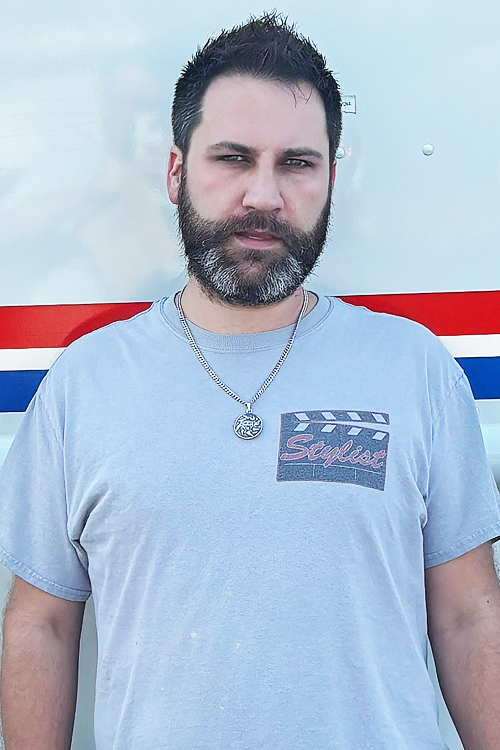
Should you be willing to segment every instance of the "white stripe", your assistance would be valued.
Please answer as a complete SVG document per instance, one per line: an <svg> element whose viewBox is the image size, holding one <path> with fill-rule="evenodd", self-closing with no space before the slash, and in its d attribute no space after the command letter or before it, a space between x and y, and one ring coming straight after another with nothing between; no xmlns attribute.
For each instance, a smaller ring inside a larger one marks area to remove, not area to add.
<svg viewBox="0 0 500 750"><path fill-rule="evenodd" d="M440 339L451 354L455 357L487 357L500 356L500 334L491 334L487 335L471 335L449 336L441 336Z"/></svg>
<svg viewBox="0 0 500 750"><path fill-rule="evenodd" d="M372 415L377 422L381 422L382 423L387 424L387 422L385 418L382 414L377 413L373 413Z"/></svg>
<svg viewBox="0 0 500 750"><path fill-rule="evenodd" d="M361 418L358 413L354 412L347 412L348 416L353 420L356 420L361 421Z"/></svg>
<svg viewBox="0 0 500 750"><path fill-rule="evenodd" d="M362 432L362 428L360 428L354 427L350 429L347 434L350 435L356 436L360 433Z"/></svg>
<svg viewBox="0 0 500 750"><path fill-rule="evenodd" d="M321 432L328 433L330 433L335 429L336 425L334 424L326 424L321 430Z"/></svg>
<svg viewBox="0 0 500 750"><path fill-rule="evenodd" d="M0 371L37 370L47 370L54 362L64 348L33 348L31 349L0 349Z"/></svg>
<svg viewBox="0 0 500 750"><path fill-rule="evenodd" d="M309 421L309 418L307 414L303 413L295 413L296 418L302 421Z"/></svg>
<svg viewBox="0 0 500 750"><path fill-rule="evenodd" d="M308 429L310 423L303 423L305 422L298 424L294 429L294 431L304 431L307 429Z"/></svg>
<svg viewBox="0 0 500 750"><path fill-rule="evenodd" d="M24 348L22 349L0 349L0 370L47 370L65 348ZM477 335L443 336L439 337L453 357L487 357L500 356L500 334L489 334L487 335ZM309 420L308 414L303 413L296 413L296 417L301 420ZM359 415L354 412L348 412L351 419L360 420ZM323 413L326 418L331 418L329 413Z"/></svg>
<svg viewBox="0 0 500 750"><path fill-rule="evenodd" d="M380 440L384 439L387 435L389 433L380 432L376 432L372 437L373 440Z"/></svg>
<svg viewBox="0 0 500 750"><path fill-rule="evenodd" d="M328 420L335 420L335 418L332 412L328 412L324 411L325 412L322 412L323 417Z"/></svg>

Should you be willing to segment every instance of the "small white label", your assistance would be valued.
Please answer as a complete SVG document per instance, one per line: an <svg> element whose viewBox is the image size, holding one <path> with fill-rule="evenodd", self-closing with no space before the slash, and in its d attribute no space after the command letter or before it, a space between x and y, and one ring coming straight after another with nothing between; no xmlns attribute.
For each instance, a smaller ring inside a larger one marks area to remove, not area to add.
<svg viewBox="0 0 500 750"><path fill-rule="evenodd" d="M342 109L343 113L349 113L356 114L356 95L351 95L349 96L342 96Z"/></svg>

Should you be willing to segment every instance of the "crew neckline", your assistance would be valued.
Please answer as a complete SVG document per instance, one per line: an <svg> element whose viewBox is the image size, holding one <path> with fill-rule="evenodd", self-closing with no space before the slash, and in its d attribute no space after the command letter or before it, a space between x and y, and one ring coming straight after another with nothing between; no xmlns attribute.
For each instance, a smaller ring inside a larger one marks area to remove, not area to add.
<svg viewBox="0 0 500 750"><path fill-rule="evenodd" d="M294 324L269 331L254 333L239 333L231 334L210 332L188 321L191 332L197 344L201 349L209 351L246 351L267 349L285 345L292 333ZM309 334L324 322L327 317L333 312L335 301L333 297L327 297L316 294L318 301L315 306L301 321L296 337L296 341ZM181 324L174 300L175 293L159 301L159 310L162 320L175 335L189 344Z"/></svg>

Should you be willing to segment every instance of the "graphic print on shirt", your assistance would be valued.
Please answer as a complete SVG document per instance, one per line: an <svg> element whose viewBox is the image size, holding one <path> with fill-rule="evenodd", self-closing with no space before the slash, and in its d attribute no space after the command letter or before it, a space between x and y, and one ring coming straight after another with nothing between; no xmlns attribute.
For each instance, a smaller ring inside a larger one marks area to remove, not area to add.
<svg viewBox="0 0 500 750"><path fill-rule="evenodd" d="M389 415L381 412L324 410L320 411L294 412L281 414L281 422L277 472L277 481L322 481L353 484L383 491L385 487L386 467L390 432L382 428L390 424Z"/></svg>

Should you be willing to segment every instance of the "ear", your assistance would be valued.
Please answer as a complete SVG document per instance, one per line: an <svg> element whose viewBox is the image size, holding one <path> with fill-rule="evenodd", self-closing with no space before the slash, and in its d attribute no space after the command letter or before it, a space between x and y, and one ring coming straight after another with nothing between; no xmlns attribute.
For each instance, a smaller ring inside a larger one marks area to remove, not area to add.
<svg viewBox="0 0 500 750"><path fill-rule="evenodd" d="M332 165L330 175L331 187L333 188L335 182L336 174L336 166L337 164L335 160Z"/></svg>
<svg viewBox="0 0 500 750"><path fill-rule="evenodd" d="M178 202L178 195L183 162L183 157L182 153L178 147L174 145L171 149L169 155L167 169L167 189L169 197L172 203L176 205Z"/></svg>

